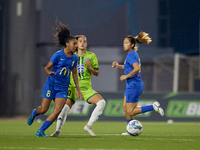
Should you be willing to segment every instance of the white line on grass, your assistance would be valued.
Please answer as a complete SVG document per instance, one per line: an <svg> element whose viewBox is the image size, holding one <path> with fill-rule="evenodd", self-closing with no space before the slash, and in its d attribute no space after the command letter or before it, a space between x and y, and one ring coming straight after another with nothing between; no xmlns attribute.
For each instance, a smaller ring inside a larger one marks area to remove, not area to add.
<svg viewBox="0 0 200 150"><path fill-rule="evenodd" d="M171 137L176 136L180 136L184 137L182 136L198 137L200 136L200 134L169 134L165 135L159 134L140 134L143 136L160 137L158 136ZM28 136L31 134L22 134L19 136L15 134L0 134L0 136L14 136L11 138L26 138L23 136ZM127 135L115 134L95 134L98 136L125 136ZM61 134L63 135L67 135L78 136L76 135L81 136L90 136L87 134ZM127 136L129 136L128 134ZM141 137L140 135L139 137Z"/></svg>
<svg viewBox="0 0 200 150"><path fill-rule="evenodd" d="M188 136L193 137L191 136L195 137L200 136L200 134L169 134L165 135L162 135L163 136L171 136L169 137L176 136ZM127 135L115 134L96 134L98 137L98 135L101 136L125 136ZM160 135L162 134L140 134L146 136L151 136L155 137L158 136L162 136ZM61 134L64 135L89 135L87 134Z"/></svg>
<svg viewBox="0 0 200 150"><path fill-rule="evenodd" d="M110 136L114 136L114 135L118 136L122 134L95 134L97 135ZM61 134L64 135L89 135L87 134Z"/></svg>
<svg viewBox="0 0 200 150"><path fill-rule="evenodd" d="M56 150L58 148L53 148L39 147L37 148L33 147L35 148L27 147L0 147L0 149L39 149L37 150L44 149L49 149Z"/></svg>
<svg viewBox="0 0 200 150"><path fill-rule="evenodd" d="M28 150L32 149L43 150L49 149L56 150L61 148L54 148L40 147L37 148L33 147L35 148L28 147L30 148L24 147L0 147L0 149L30 149ZM87 149L89 148L85 149L87 148L64 148L64 150L139 150L137 149L97 149L93 148Z"/></svg>

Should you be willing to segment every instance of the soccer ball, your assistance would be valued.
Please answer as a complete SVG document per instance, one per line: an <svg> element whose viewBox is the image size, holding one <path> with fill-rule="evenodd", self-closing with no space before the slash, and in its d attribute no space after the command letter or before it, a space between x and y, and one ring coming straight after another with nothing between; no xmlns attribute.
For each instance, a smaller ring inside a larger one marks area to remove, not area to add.
<svg viewBox="0 0 200 150"><path fill-rule="evenodd" d="M126 127L126 129L128 133L129 134L133 136L137 136L140 135L143 129L143 127L140 121L136 120L131 120Z"/></svg>

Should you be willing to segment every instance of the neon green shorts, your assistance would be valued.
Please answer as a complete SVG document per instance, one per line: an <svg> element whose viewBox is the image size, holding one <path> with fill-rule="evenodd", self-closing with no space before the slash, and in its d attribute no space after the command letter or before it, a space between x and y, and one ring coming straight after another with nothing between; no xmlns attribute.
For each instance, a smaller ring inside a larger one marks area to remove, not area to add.
<svg viewBox="0 0 200 150"><path fill-rule="evenodd" d="M81 92L83 95L83 100L87 102L88 102L89 99L93 96L99 93L90 88L84 87L85 88L80 88ZM68 94L67 98L73 101L74 102L76 102L77 99L76 94L76 88L74 87L69 86L68 90Z"/></svg>

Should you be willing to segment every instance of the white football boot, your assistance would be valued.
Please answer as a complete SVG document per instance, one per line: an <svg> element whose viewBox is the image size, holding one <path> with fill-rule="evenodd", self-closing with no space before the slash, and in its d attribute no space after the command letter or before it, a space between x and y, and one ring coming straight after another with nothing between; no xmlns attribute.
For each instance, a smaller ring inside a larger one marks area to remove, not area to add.
<svg viewBox="0 0 200 150"><path fill-rule="evenodd" d="M92 129L92 126L85 125L84 130L90 134L90 135L94 137L95 136L96 136Z"/></svg>
<svg viewBox="0 0 200 150"><path fill-rule="evenodd" d="M60 131L55 131L54 133L49 136L51 137L59 137L60 133Z"/></svg>
<svg viewBox="0 0 200 150"><path fill-rule="evenodd" d="M156 101L156 102L153 103L153 107L156 112L160 113L161 116L164 116L164 110L160 107L160 103Z"/></svg>

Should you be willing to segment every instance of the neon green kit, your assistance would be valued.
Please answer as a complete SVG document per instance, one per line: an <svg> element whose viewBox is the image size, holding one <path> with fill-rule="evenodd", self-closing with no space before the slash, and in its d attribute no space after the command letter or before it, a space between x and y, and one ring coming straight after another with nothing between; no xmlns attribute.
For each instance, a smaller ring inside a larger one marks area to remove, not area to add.
<svg viewBox="0 0 200 150"><path fill-rule="evenodd" d="M84 61L84 59L89 59L91 67L98 70L99 68L98 64L98 60L95 54L91 52L88 51L87 50L83 56L78 56L77 72L78 76L79 84L82 95L83 93L83 98L87 103L89 99L96 94L98 94L97 92L92 89L92 87L91 78L92 74L85 64ZM67 98L75 102L77 98L76 98L75 94L76 92L76 88L72 75L71 75L70 79L70 83L68 91L68 96ZM78 52L74 53L77 54L77 53Z"/></svg>

